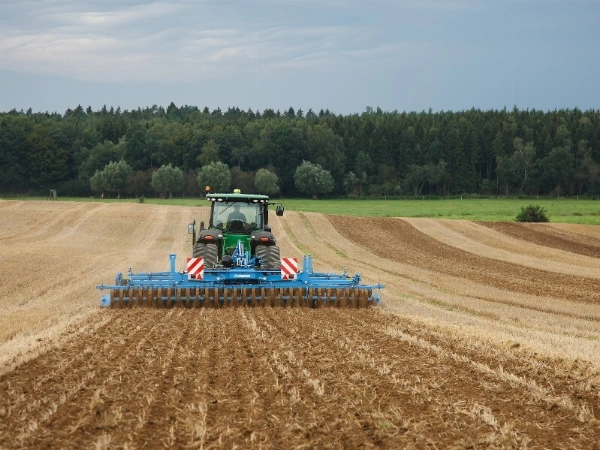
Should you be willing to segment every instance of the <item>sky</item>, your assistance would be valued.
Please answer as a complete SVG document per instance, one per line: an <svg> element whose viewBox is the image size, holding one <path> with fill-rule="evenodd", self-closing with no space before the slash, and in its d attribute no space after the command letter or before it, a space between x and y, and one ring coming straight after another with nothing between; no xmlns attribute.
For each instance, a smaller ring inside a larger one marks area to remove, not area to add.
<svg viewBox="0 0 600 450"><path fill-rule="evenodd" d="M97 110L104 106L129 110L170 104L225 109L235 106L243 110L325 110L344 115L364 112L368 107L391 111L459 111L473 108L485 110L508 108L547 110L574 108L600 109L600 0L171 0L153 1L131 0L0 0L0 111L18 110L62 113L79 105Z"/></svg>

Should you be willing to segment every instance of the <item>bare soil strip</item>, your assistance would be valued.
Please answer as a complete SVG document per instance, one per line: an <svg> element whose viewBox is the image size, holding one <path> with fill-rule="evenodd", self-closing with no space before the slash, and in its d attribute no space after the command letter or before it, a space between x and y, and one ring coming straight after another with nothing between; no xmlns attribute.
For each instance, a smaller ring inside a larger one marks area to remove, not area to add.
<svg viewBox="0 0 600 450"><path fill-rule="evenodd" d="M596 238L594 239L600 240L600 226L596 225L577 224L567 223L549 223L545 225L552 228L557 230L561 230L576 234Z"/></svg>
<svg viewBox="0 0 600 450"><path fill-rule="evenodd" d="M482 257L442 243L417 230L407 222L400 219L356 218L339 216L331 218L337 229L356 243L366 240L365 229L368 229L368 247L373 253L391 260L420 267L426 267L440 273L470 279L486 285L521 293L546 296L596 304L600 304L600 280L580 277L564 274L551 273L522 266L516 268L514 264Z"/></svg>
<svg viewBox="0 0 600 450"><path fill-rule="evenodd" d="M523 241L530 242L542 246L563 250L567 252L584 255L595 258L600 258L600 231L596 235L584 234L592 231L592 226L584 226L586 225L563 227L568 224L561 224L561 228L554 224L516 223L492 222L480 222L479 224L493 230ZM580 232L569 231L569 228Z"/></svg>
<svg viewBox="0 0 600 450"><path fill-rule="evenodd" d="M543 246L526 240L516 238L499 233L492 229L473 222L458 220L446 220L414 219L405 219L418 230L432 238L450 246L487 258L524 266L545 271L591 278L600 278L600 259L570 252L564 249ZM584 247L585 243L579 242L579 248Z"/></svg>

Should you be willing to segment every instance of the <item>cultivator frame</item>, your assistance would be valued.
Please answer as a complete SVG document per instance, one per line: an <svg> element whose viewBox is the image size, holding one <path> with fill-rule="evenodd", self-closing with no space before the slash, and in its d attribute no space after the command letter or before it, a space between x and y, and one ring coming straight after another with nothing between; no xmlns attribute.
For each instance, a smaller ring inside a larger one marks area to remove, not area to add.
<svg viewBox="0 0 600 450"><path fill-rule="evenodd" d="M295 273L274 269L263 269L252 264L204 269L199 276L186 271L176 272L176 254L170 254L170 268L169 272L133 273L130 267L125 278L120 271L116 276L114 285L99 284L96 289L109 292L101 296L101 307L112 307L148 306L153 307L226 307L253 306L328 307L357 308L379 305L381 300L380 291L383 285L361 285L360 273L350 277L345 268L343 274L317 273L313 271L311 256L304 256L302 270Z"/></svg>

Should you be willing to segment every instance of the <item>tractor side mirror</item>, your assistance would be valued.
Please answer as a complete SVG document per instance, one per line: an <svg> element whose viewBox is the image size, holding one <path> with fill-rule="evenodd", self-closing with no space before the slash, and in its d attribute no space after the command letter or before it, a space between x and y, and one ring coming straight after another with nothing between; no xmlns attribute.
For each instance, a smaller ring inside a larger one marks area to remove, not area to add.
<svg viewBox="0 0 600 450"><path fill-rule="evenodd" d="M278 205L276 208L276 215L279 216L283 216L284 212L284 206L282 205Z"/></svg>
<svg viewBox="0 0 600 450"><path fill-rule="evenodd" d="M194 219L194 221L188 224L188 233L192 235L192 245L194 245L196 240L196 222Z"/></svg>

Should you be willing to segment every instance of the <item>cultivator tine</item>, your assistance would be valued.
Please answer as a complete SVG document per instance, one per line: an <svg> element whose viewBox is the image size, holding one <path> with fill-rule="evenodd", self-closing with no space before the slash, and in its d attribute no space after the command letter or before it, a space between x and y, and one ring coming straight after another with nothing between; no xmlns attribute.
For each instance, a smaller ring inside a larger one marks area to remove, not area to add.
<svg viewBox="0 0 600 450"><path fill-rule="evenodd" d="M289 304L292 308L296 308L300 307L300 303L297 294L297 289L293 288L290 288L290 297Z"/></svg>
<svg viewBox="0 0 600 450"><path fill-rule="evenodd" d="M288 287L288 288L283 289L285 290L284 298L284 302L283 306L285 307L289 307L290 308L295 306L294 303L294 291L293 289Z"/></svg>
<svg viewBox="0 0 600 450"><path fill-rule="evenodd" d="M337 299L337 289L326 288L327 307L332 307L339 306L339 304L336 305Z"/></svg>
<svg viewBox="0 0 600 450"><path fill-rule="evenodd" d="M127 307L132 308L130 307L137 306L137 290L134 290L131 286L128 290L128 298Z"/></svg>
<svg viewBox="0 0 600 450"><path fill-rule="evenodd" d="M356 288L352 289L352 298L350 302L350 307L353 308L358 308L358 299L360 296L360 289L359 289Z"/></svg>
<svg viewBox="0 0 600 450"><path fill-rule="evenodd" d="M184 306L182 300L181 293L181 289L175 289L174 299L172 303L173 306L182 307Z"/></svg>
<svg viewBox="0 0 600 450"><path fill-rule="evenodd" d="M222 287L224 288L218 288L218 303L219 307L224 307L229 305L226 302L226 297L227 291L226 293L226 288Z"/></svg>
<svg viewBox="0 0 600 450"><path fill-rule="evenodd" d="M368 306L368 292L365 290L360 290L359 299L359 303L358 307L360 308L364 308Z"/></svg>
<svg viewBox="0 0 600 450"><path fill-rule="evenodd" d="M213 288L211 291L211 297L212 301L211 306L215 308L220 308L222 305L221 301L222 297L221 293L219 288Z"/></svg>
<svg viewBox="0 0 600 450"><path fill-rule="evenodd" d="M206 306L210 308L214 308L218 306L218 301L215 301L215 290L213 289L209 289L209 287L205 288L205 298Z"/></svg>
<svg viewBox="0 0 600 450"><path fill-rule="evenodd" d="M310 298L309 297L309 289L305 288L301 289L299 289L298 296L299 294L299 299L301 303L301 306L308 308L312 306L312 302Z"/></svg>
<svg viewBox="0 0 600 450"><path fill-rule="evenodd" d="M324 292L323 288L318 288L317 293L317 301L318 307L323 307L327 306L327 299L325 294L324 296Z"/></svg>
<svg viewBox="0 0 600 450"><path fill-rule="evenodd" d="M209 289L209 291L210 307L217 308L220 306L218 289Z"/></svg>
<svg viewBox="0 0 600 450"><path fill-rule="evenodd" d="M353 287L351 297L349 302L349 306L352 308L357 308L358 306L358 298L360 294L360 289L354 288Z"/></svg>
<svg viewBox="0 0 600 450"><path fill-rule="evenodd" d="M344 288L339 302L339 306L342 308L347 308L348 304L348 289L346 288Z"/></svg>
<svg viewBox="0 0 600 450"><path fill-rule="evenodd" d="M267 297L266 306L272 307L275 306L275 295L274 288L269 288L267 293Z"/></svg>

